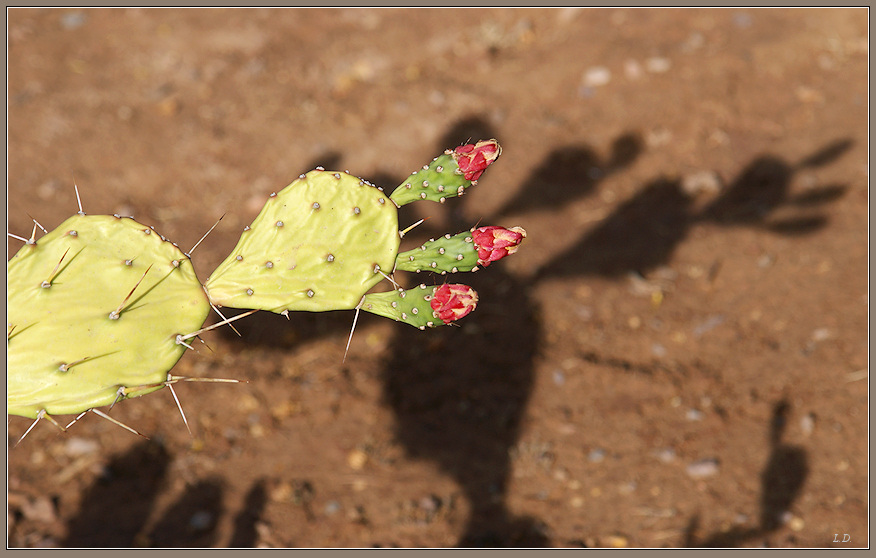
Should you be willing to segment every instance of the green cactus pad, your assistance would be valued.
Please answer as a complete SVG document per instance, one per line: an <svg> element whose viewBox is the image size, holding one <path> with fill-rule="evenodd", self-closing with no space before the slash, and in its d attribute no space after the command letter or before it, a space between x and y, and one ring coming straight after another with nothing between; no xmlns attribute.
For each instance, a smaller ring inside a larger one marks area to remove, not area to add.
<svg viewBox="0 0 876 558"><path fill-rule="evenodd" d="M397 255L399 243L397 208L383 191L367 182L346 173L318 169L301 176L278 194L272 195L257 218L243 233L235 249L208 279L205 286L212 303L219 306L265 310L277 313L288 311L323 311L355 308L368 290L384 277L380 272L391 273Z"/></svg>
<svg viewBox="0 0 876 558"><path fill-rule="evenodd" d="M438 239L432 239L419 247L399 254L396 261L396 270L419 272L424 271L430 271L442 274L460 272L466 272L476 270L478 263L478 252L472 240L471 231L465 231L452 236L448 234Z"/></svg>
<svg viewBox="0 0 876 558"><path fill-rule="evenodd" d="M7 264L8 321L7 326L7 413L36 419L41 410L51 415L77 414L92 408L112 404L117 398L139 396L162 388L168 372L187 349L176 342L177 335L193 332L202 326L209 310L208 300L187 256L149 227L125 217L75 215L35 243L25 245Z"/></svg>
<svg viewBox="0 0 876 558"><path fill-rule="evenodd" d="M408 290L401 289L378 293L367 293L363 299L361 309L381 316L404 322L420 329L444 325L443 321L436 317L431 306L431 301L437 287L430 287L423 284Z"/></svg>

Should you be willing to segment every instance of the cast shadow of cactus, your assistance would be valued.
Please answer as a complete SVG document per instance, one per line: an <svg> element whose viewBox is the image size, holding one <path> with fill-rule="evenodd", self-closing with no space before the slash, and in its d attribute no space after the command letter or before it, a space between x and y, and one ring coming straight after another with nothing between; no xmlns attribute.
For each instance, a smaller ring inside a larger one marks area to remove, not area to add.
<svg viewBox="0 0 876 558"><path fill-rule="evenodd" d="M168 470L172 457L159 442L145 441L135 445L129 450L112 458L105 468L105 473L83 494L81 507L67 526L67 536L62 543L63 547L105 548L158 547L170 548L209 547L217 545L217 521L223 514L223 485L219 480L211 478L203 479L187 487L181 495L155 519L156 499L166 487ZM266 499L264 483L256 482L247 496L244 510L234 519L234 529L229 547L252 547L256 541L255 525L265 505Z"/></svg>
<svg viewBox="0 0 876 558"><path fill-rule="evenodd" d="M790 405L785 399L774 406L772 419L769 430L770 457L761 474L760 514L758 525L752 528L737 527L699 539L695 536L701 519L697 513L688 524L685 535L685 546L713 548L718 547L737 547L753 539L766 536L778 530L783 524L784 515L798 498L809 472L807 452L803 448L783 443L782 438L790 410Z"/></svg>

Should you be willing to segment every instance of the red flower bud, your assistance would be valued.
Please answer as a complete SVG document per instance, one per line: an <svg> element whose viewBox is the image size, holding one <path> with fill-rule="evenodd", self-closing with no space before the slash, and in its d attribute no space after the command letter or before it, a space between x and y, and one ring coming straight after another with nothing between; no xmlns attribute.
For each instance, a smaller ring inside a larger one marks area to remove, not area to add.
<svg viewBox="0 0 876 558"><path fill-rule="evenodd" d="M471 236L478 253L478 263L485 267L491 262L496 261L516 251L520 243L526 236L526 231L520 227L505 228L496 226L486 226L473 229Z"/></svg>
<svg viewBox="0 0 876 558"><path fill-rule="evenodd" d="M469 286L461 284L444 284L437 288L430 302L431 307L437 316L446 324L459 319L465 316L475 309L478 301L477 293Z"/></svg>
<svg viewBox="0 0 876 558"><path fill-rule="evenodd" d="M467 144L457 147L453 154L459 168L463 171L465 179L472 181L476 181L490 164L498 158L501 153L501 148L495 139L478 141L476 144Z"/></svg>

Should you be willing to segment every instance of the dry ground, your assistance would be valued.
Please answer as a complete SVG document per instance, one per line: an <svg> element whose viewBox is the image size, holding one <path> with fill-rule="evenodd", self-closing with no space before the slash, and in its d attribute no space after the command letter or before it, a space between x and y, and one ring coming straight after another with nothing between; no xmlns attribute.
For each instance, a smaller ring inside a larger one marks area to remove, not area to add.
<svg viewBox="0 0 876 558"><path fill-rule="evenodd" d="M44 423L8 454L9 546L727 546L868 546L868 323L867 12L863 10L570 10L105 10L15 9L8 12L8 230L28 237L32 216L51 229L75 212L74 179L87 212L130 214L185 247L193 245L222 213L227 216L192 258L202 280L225 257L268 195L317 165L343 169L389 188L444 149L470 138L496 137L504 154L470 193L445 207L432 204L402 213L403 222L432 217L409 242L475 224L522 225L530 234L518 254L470 277L482 304L458 326L425 332L373 317L361 318L346 363L341 362L352 311L283 317L262 313L240 321L241 339L227 331L204 336L212 349L184 356L176 373L247 379L248 385L188 385L177 388L195 433L189 437L167 390L117 405L112 414L151 437L147 442L91 415L65 434ZM23 417L8 418L10 447L30 424Z"/></svg>

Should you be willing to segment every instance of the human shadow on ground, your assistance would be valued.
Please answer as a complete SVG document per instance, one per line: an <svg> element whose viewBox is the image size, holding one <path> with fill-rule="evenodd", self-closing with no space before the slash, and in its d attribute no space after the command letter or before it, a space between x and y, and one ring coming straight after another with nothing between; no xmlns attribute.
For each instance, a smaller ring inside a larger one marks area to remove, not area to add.
<svg viewBox="0 0 876 558"><path fill-rule="evenodd" d="M217 545L217 521L224 514L222 482L214 478L203 479L189 486L161 515L151 528L145 529L155 510L157 498L167 487L167 474L172 457L161 443L145 440L125 452L113 457L105 467L104 472L83 495L80 508L67 525L67 536L62 542L62 547L101 548L162 547L166 548L209 547ZM236 517L230 547L252 547L256 542L255 523L262 514L266 501L264 484L257 481L246 498L245 509Z"/></svg>
<svg viewBox="0 0 876 558"><path fill-rule="evenodd" d="M701 521L698 513L689 522L685 532L685 547L737 547L754 539L766 536L778 530L785 522L785 516L799 496L809 473L807 452L801 447L783 443L782 439L790 411L790 405L785 399L774 406L769 432L770 456L761 474L761 489L759 519L757 527L735 527L729 530L712 534L702 539L695 537Z"/></svg>
<svg viewBox="0 0 876 558"><path fill-rule="evenodd" d="M728 227L744 226L762 228L784 235L799 235L815 232L827 224L827 218L819 210L845 193L847 186L834 184L813 187L801 194L790 195L789 188L795 173L831 163L851 147L851 140L840 140L829 144L796 164L791 164L778 157L767 155L758 158L750 164L705 207L698 210L694 208L695 196L685 192L681 180L659 177L650 182L630 199L620 204L610 215L567 250L557 254L537 272L538 278L598 275L613 278L632 272L643 275L670 261L672 254L694 226L707 222ZM780 210L790 214L773 217Z"/></svg>

